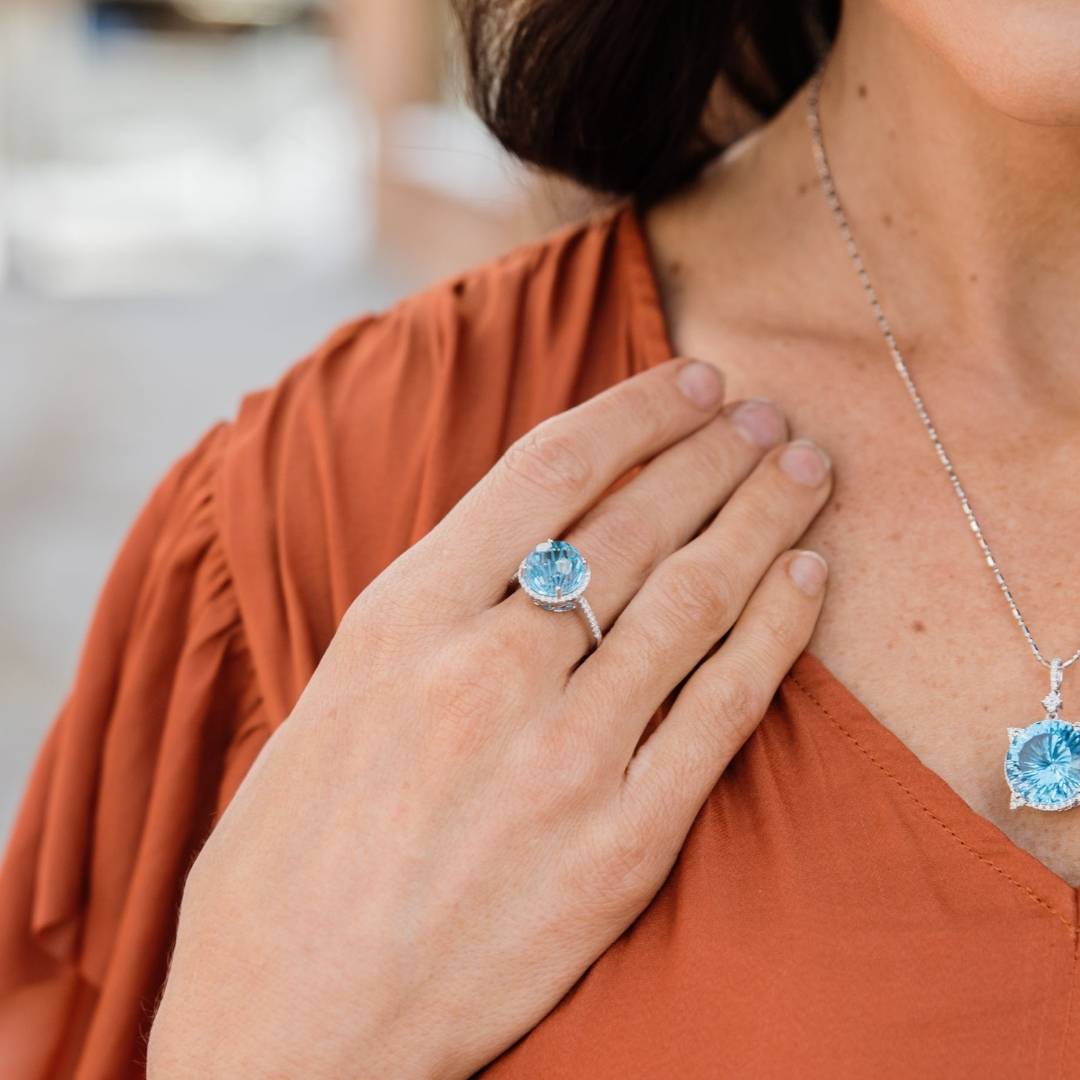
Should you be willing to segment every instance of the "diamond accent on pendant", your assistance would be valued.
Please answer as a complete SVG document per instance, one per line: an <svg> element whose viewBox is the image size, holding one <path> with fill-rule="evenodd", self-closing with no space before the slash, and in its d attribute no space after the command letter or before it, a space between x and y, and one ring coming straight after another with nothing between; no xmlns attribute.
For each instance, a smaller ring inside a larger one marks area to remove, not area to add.
<svg viewBox="0 0 1080 1080"><path fill-rule="evenodd" d="M1052 715L1056 713L1061 706L1063 700L1061 694L1056 691L1050 691L1041 701L1048 714Z"/></svg>
<svg viewBox="0 0 1080 1080"><path fill-rule="evenodd" d="M1080 728L1065 720L1049 717L1023 728L1010 728L1010 744L1005 758L1004 772L1012 794L1011 808L1026 805L1038 810L1057 811L1069 809L1080 804Z"/></svg>

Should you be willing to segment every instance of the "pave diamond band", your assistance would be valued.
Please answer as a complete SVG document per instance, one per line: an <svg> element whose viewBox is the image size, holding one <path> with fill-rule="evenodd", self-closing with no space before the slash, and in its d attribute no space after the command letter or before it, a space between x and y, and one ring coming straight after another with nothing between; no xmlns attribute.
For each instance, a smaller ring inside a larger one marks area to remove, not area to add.
<svg viewBox="0 0 1080 1080"><path fill-rule="evenodd" d="M547 610L559 612L579 609L585 617L595 643L599 645L602 639L602 633L595 615L584 594L591 578L591 570L584 556L570 542L548 538L534 546L521 562L515 578L533 603Z"/></svg>

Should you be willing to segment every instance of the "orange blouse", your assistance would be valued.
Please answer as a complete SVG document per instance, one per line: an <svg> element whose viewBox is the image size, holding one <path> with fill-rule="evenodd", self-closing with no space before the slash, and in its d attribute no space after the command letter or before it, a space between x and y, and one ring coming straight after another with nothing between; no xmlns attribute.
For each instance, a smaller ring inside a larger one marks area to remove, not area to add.
<svg viewBox="0 0 1080 1080"><path fill-rule="evenodd" d="M269 733L286 718L350 601L383 567L430 529L517 436L547 416L671 355L653 270L637 213L626 202L343 327L271 389L246 397L235 419L215 427L164 477L129 534L101 597L71 693L40 752L0 873L0 1077L121 1080L142 1075L146 1035L164 975L185 871ZM482 1072L490 1080L658 1077L1080 1077L1078 892L982 818L866 710L813 655L804 652L701 811L671 874L652 903L541 1023Z"/></svg>

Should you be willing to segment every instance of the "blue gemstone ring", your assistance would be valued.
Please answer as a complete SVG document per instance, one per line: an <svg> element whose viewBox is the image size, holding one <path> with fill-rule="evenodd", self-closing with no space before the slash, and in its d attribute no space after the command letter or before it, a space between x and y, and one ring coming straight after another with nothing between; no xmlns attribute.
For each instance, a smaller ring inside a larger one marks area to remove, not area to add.
<svg viewBox="0 0 1080 1080"><path fill-rule="evenodd" d="M548 539L537 544L523 559L516 574L516 579L533 603L549 611L563 612L578 608L585 617L596 644L600 644L602 635L598 622L584 594L591 577L591 570L584 556L569 541Z"/></svg>

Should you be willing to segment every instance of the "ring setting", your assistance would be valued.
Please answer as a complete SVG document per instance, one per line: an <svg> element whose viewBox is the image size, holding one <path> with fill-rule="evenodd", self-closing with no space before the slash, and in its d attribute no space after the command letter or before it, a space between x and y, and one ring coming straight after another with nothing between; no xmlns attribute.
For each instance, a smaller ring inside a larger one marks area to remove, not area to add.
<svg viewBox="0 0 1080 1080"><path fill-rule="evenodd" d="M549 611L563 612L579 608L586 619L595 642L599 644L602 636L598 623L584 594L591 578L591 570L587 561L578 549L567 541L548 538L535 545L519 564L516 579L533 603Z"/></svg>

